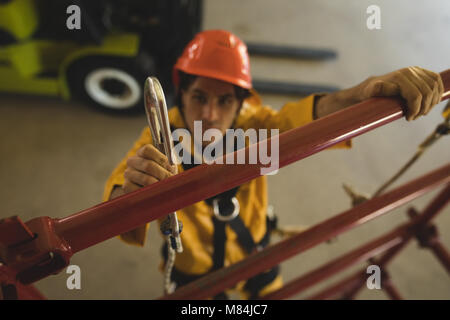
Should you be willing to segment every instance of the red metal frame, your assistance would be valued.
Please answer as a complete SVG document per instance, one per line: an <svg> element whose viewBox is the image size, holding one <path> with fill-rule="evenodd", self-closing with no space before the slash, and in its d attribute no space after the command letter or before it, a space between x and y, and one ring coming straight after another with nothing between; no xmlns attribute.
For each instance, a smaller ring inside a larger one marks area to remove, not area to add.
<svg viewBox="0 0 450 320"><path fill-rule="evenodd" d="M0 220L0 256L5 265L0 265L0 271L18 279L23 283L31 283L51 274L61 271L69 262L71 256L75 253L182 208L229 189L260 176L261 165L203 165L137 191L98 205L61 219L54 219L47 217L34 218L24 224L17 218ZM374 98L355 105L313 122L305 126L288 131L279 136L279 164L280 168L311 155L338 143L352 138L402 117L402 100L393 98ZM415 188L409 185L379 197L368 205L363 204L357 209L329 220L313 229L319 232L318 236L307 233L309 246L330 238L340 232L365 222L401 204L414 198L440 183L448 182L449 164L414 182L419 187ZM442 100L450 98L450 69L441 73L445 89ZM304 244L299 251L293 244L285 244L280 253L283 258L307 248ZM254 261L274 251L265 252L256 256L251 256L247 261ZM237 152L244 152L248 155L254 148L259 148L259 143ZM276 264L276 259L270 259L271 263ZM235 270L240 264L229 269ZM11 232L12 227L19 232ZM261 266L270 266L267 262ZM247 276L251 276L249 272L244 272ZM437 245L435 251L440 251Z"/></svg>
<svg viewBox="0 0 450 320"><path fill-rule="evenodd" d="M46 299L44 295L37 289L32 285L25 285L23 284L15 278L15 274L11 270L0 264L0 300L18 300L16 299L25 300L42 300Z"/></svg>
<svg viewBox="0 0 450 320"><path fill-rule="evenodd" d="M308 229L300 234L284 240L257 253L252 254L244 260L230 266L211 273L194 282L180 288L170 295L163 297L163 299L204 299L215 295L243 280L265 271L285 260L333 237L382 215L420 196L438 185L450 183L450 163L445 166L393 190L370 200ZM379 240L375 243L379 245L390 243L392 247L401 240L401 234L395 232L383 238L384 242ZM364 248L369 252L379 250L372 243L369 248ZM449 190L448 186L445 190L447 197ZM354 259L355 255L351 255L348 259Z"/></svg>
<svg viewBox="0 0 450 320"><path fill-rule="evenodd" d="M370 260L371 264L376 264L386 271L386 267L392 260L408 243L412 238L417 237L420 243L427 243L429 239L432 243L437 242L437 232L429 233L430 237L423 238L422 230L426 230L430 228L436 230L434 226L428 223L449 203L448 185L426 208L420 217L416 210L411 208L407 211L412 220L407 226L409 230L401 243L391 248L379 258ZM363 286L367 278L366 270L364 269L332 286L310 297L309 299L327 299L336 296L340 294L343 299L352 299ZM440 262L447 270L450 274L449 264L450 258L448 251L439 243L439 248L436 254ZM390 288L393 287L391 280L390 282Z"/></svg>
<svg viewBox="0 0 450 320"><path fill-rule="evenodd" d="M404 248L406 244L422 230L428 230L428 223L433 218L450 202L450 184L448 184L429 206L422 215L414 216L411 221L372 241L330 262L325 265L310 272L286 284L280 289L264 297L266 299L284 299L301 292L358 262L366 260L386 251L387 253L379 260L372 260L371 264L376 264L384 271L382 279L386 281L383 285L383 289L391 290L392 295L400 298L399 294L395 295L395 290L391 282L387 280L388 274L385 268L388 262ZM440 250L443 265L446 266L450 261L450 259L445 258L445 248L441 245ZM359 271L357 279L365 281L367 277L366 273L362 278ZM351 276L346 282L352 283L355 279ZM340 288L347 288L347 283L340 284ZM332 287L333 292L339 288ZM359 282L360 287L362 282Z"/></svg>

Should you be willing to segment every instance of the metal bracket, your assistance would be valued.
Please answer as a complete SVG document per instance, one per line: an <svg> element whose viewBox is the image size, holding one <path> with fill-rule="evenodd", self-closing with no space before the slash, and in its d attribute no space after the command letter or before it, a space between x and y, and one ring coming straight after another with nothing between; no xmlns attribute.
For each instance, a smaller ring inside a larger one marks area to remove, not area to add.
<svg viewBox="0 0 450 320"><path fill-rule="evenodd" d="M54 227L54 220L49 217L41 217L33 219L24 224L17 216L0 220L0 261L11 271L14 278L24 284L28 284L41 279L51 274L55 274L59 272L69 264L72 253L70 246L56 234Z"/></svg>

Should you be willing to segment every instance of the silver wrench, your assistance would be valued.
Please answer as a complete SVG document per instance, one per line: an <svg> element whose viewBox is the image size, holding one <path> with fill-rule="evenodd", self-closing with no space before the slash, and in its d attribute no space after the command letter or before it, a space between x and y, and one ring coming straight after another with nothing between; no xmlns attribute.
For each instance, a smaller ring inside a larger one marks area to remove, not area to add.
<svg viewBox="0 0 450 320"><path fill-rule="evenodd" d="M150 128L154 146L161 152L167 156L170 165L175 165L173 149L173 142L170 127L166 102L163 90L161 85L157 78L153 77L148 77L145 82L144 91L144 101L148 124ZM178 220L176 212L168 214L167 220L162 225L163 233L166 235L170 234L170 242L173 249L180 253L183 251L180 235L181 229L181 224Z"/></svg>

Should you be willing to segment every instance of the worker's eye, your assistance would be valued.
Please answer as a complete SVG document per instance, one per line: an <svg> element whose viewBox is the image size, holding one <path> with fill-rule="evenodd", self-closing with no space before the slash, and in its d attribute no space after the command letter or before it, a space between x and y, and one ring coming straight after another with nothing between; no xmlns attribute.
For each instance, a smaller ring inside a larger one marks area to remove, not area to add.
<svg viewBox="0 0 450 320"><path fill-rule="evenodd" d="M228 106L232 105L234 101L233 97L229 96L225 97L223 97L219 99L219 103L220 105L225 107Z"/></svg>
<svg viewBox="0 0 450 320"><path fill-rule="evenodd" d="M206 97L201 95L193 95L193 100L198 103L201 104L205 104L207 101Z"/></svg>

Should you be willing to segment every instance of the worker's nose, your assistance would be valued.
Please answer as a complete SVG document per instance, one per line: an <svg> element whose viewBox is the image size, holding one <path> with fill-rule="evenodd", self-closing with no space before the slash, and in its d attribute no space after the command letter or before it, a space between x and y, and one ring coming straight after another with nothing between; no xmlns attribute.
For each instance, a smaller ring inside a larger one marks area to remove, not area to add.
<svg viewBox="0 0 450 320"><path fill-rule="evenodd" d="M216 102L212 99L203 107L202 112L202 119L203 119L208 122L214 122L217 120L218 116L218 107Z"/></svg>

